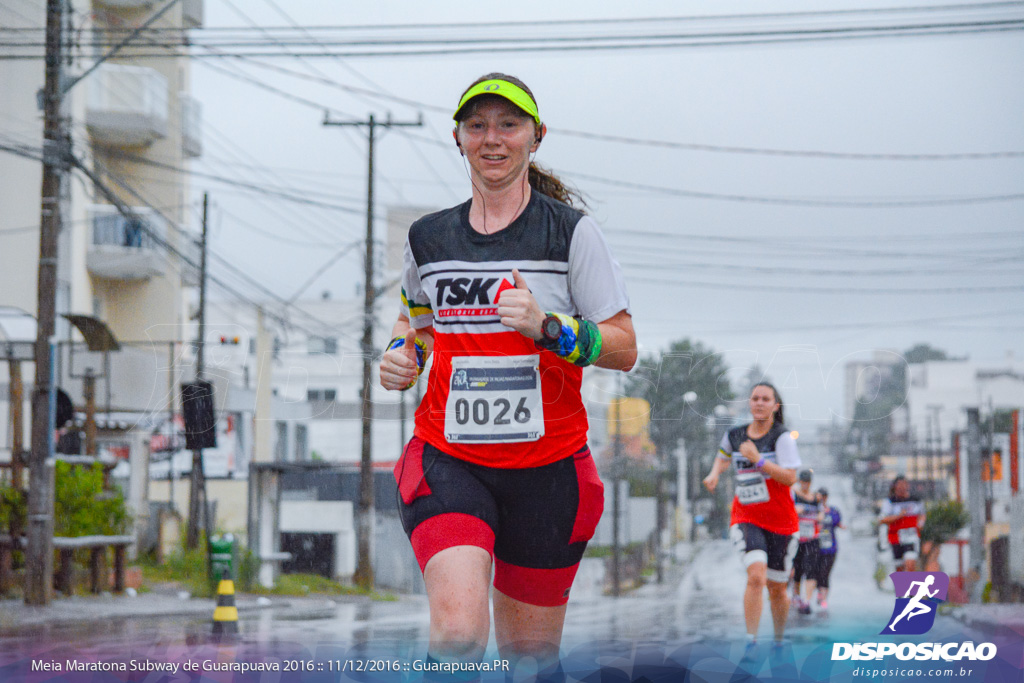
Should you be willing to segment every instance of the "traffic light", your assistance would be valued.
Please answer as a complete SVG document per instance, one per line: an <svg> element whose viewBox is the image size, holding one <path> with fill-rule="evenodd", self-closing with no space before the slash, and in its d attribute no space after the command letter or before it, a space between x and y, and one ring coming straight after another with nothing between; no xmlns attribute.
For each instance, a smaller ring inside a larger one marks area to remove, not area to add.
<svg viewBox="0 0 1024 683"><path fill-rule="evenodd" d="M221 345L238 345L240 342L240 337L236 335L231 337L225 335L221 335L219 338Z"/></svg>

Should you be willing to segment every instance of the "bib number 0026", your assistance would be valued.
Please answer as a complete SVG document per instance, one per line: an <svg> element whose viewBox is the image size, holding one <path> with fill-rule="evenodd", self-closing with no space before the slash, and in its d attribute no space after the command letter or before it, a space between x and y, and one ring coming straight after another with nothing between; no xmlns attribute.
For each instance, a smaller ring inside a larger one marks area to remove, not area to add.
<svg viewBox="0 0 1024 683"><path fill-rule="evenodd" d="M445 437L450 442L477 443L506 443L536 441L544 434L543 407L539 374L539 355L505 357L457 357L452 359L452 372L445 416Z"/></svg>
<svg viewBox="0 0 1024 683"><path fill-rule="evenodd" d="M467 398L460 398L455 401L455 420L458 425L467 425L471 421L477 425L486 425L492 422L492 402L483 398L474 399L471 404ZM531 415L531 411L526 405L526 397L520 397L518 404L510 417L511 401L505 398L498 398L493 400L493 424L497 426L510 425L512 420L520 424L525 424L529 422Z"/></svg>

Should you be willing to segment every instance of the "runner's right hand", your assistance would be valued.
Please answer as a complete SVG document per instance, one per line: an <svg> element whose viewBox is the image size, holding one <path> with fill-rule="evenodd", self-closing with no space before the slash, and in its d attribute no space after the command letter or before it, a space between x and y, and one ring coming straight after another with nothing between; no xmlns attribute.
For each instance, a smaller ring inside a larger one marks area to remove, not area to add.
<svg viewBox="0 0 1024 683"><path fill-rule="evenodd" d="M739 450L742 455L748 460L756 463L760 456L760 454L752 440L748 439L740 444Z"/></svg>
<svg viewBox="0 0 1024 683"><path fill-rule="evenodd" d="M406 333L404 346L386 351L381 359L380 374L380 383L386 390L401 390L406 388L418 377L415 344L416 332L413 328Z"/></svg>
<svg viewBox="0 0 1024 683"><path fill-rule="evenodd" d="M717 487L718 479L718 475L710 474L703 480L703 484L708 491L713 493Z"/></svg>

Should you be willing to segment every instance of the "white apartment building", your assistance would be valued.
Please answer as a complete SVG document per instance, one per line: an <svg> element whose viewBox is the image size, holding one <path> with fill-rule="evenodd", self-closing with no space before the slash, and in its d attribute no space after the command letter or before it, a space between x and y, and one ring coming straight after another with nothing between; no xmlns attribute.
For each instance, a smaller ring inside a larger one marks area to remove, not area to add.
<svg viewBox="0 0 1024 683"><path fill-rule="evenodd" d="M143 519L147 485L144 475L152 435L174 419L177 388L192 372L183 344L187 323L187 302L196 283L195 270L184 263L181 254L196 262L197 211L190 204L188 162L201 154L199 105L190 96L189 30L202 24L203 0L181 0L149 26L161 30L159 40L146 31L87 74L96 61L165 6L153 0L88 0L65 5L64 77L69 85L62 102L73 153L130 211L130 217L120 214L105 194L78 168L66 172L61 193L62 230L59 237L56 303L58 343L57 385L71 397L80 415L83 406L82 377L87 368L101 376L97 383L98 455L103 459L125 459L136 464L127 494L134 515ZM0 305L35 316L37 301L42 165L37 158L43 146L43 120L36 94L44 87L45 0L0 3L0 26L8 29L0 57L28 56L0 61L0 280ZM69 314L89 316L103 322L123 347L106 355L86 352L80 336L62 316ZM32 363L22 363L25 397L24 444L28 445ZM0 460L10 460L12 439L8 419L0 419ZM9 369L0 363L0 415L8 415Z"/></svg>
<svg viewBox="0 0 1024 683"><path fill-rule="evenodd" d="M966 407L979 408L983 417L992 409L1007 410L1024 407L1024 363L1009 354L1003 364L982 364L967 360L928 361L909 365L907 376L907 409L910 434L917 443L926 443L930 435L942 434L942 441L948 448L950 432L965 430L967 425Z"/></svg>
<svg viewBox="0 0 1024 683"><path fill-rule="evenodd" d="M184 287L194 283L194 276L168 248L194 254L195 212L189 210L188 160L200 154L199 104L190 97L187 30L201 25L202 0L182 0L151 26L170 30L155 47L145 33L68 90L64 100L74 151L134 213L135 221L123 217L80 171L72 171L65 183L56 312L90 315L104 321L120 341L180 340L185 310ZM35 313L39 240L41 163L6 152L0 154L0 206L0 303ZM3 61L0 74L0 141L39 149L42 145L42 115L36 97L44 82L43 31L19 32L27 47L2 47L0 53L39 54L40 59ZM72 23L78 28L65 72L70 79L85 72L96 59L159 9L153 0L96 0L73 9ZM12 28L41 29L45 26L45 0L27 0L0 6L0 24ZM68 338L67 324L59 323L58 338Z"/></svg>

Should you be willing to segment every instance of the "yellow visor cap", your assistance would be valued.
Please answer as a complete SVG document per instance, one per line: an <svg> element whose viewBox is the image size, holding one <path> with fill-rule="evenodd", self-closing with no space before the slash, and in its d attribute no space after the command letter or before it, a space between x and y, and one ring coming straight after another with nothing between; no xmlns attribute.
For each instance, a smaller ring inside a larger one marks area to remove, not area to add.
<svg viewBox="0 0 1024 683"><path fill-rule="evenodd" d="M537 105L533 98L523 89L510 82L498 79L493 79L480 82L468 90L460 101L458 106L453 115L453 119L458 120L460 113L470 100L480 95L497 95L507 99L532 117L537 124L541 124Z"/></svg>

